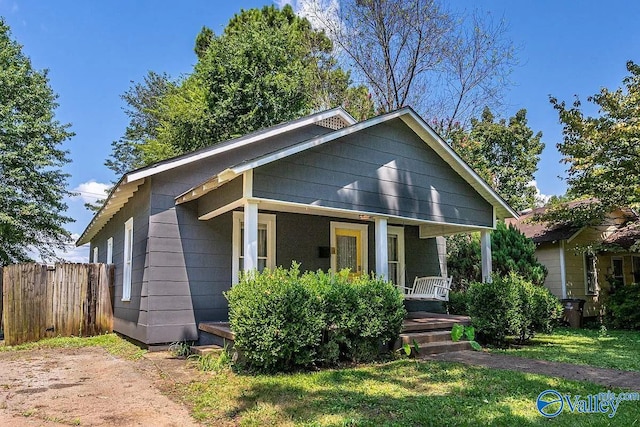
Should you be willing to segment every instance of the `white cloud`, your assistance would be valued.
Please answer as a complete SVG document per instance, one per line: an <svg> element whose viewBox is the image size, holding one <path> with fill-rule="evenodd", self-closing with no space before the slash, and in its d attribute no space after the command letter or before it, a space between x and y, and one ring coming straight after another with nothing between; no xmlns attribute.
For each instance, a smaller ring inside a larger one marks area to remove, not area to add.
<svg viewBox="0 0 640 427"><path fill-rule="evenodd" d="M542 194L540 190L537 185L537 180L533 180L528 183L528 186L534 187L536 192L535 196L536 204L537 207L541 207L547 204L552 196L550 195Z"/></svg>
<svg viewBox="0 0 640 427"><path fill-rule="evenodd" d="M110 184L100 183L93 180L87 181L89 182L82 183L72 190L74 192L80 194L74 198L80 198L86 203L93 203L101 199L105 199L111 186Z"/></svg>

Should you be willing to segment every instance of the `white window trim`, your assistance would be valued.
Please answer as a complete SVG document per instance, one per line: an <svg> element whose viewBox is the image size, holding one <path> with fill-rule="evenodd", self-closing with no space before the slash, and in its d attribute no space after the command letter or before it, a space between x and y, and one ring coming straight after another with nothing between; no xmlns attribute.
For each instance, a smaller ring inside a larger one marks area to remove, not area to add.
<svg viewBox="0 0 640 427"><path fill-rule="evenodd" d="M611 259L611 265L612 277L615 272L614 264L614 260L620 260L622 265L622 283L623 287L626 283L625 276L625 270L624 257L622 256L612 256Z"/></svg>
<svg viewBox="0 0 640 427"><path fill-rule="evenodd" d="M110 237L107 241L107 252L106 263L109 264L113 264L113 237Z"/></svg>
<svg viewBox="0 0 640 427"><path fill-rule="evenodd" d="M240 270L239 267L240 249L243 242L241 242L241 228L244 221L244 212L233 211L232 260L232 285L239 283ZM274 269L276 265L276 215L272 214L266 214L258 213L258 225L266 225L267 229L267 259L266 266L270 269Z"/></svg>
<svg viewBox="0 0 640 427"><path fill-rule="evenodd" d="M346 229L357 230L361 232L362 243L361 247L362 267L362 274L368 274L369 271L368 266L368 224L353 223L335 222L330 222L330 235L331 257L331 270L336 273L337 259L336 249L337 245L336 234L336 229Z"/></svg>
<svg viewBox="0 0 640 427"><path fill-rule="evenodd" d="M93 252L92 263L98 263L98 248L97 246L93 248Z"/></svg>
<svg viewBox="0 0 640 427"><path fill-rule="evenodd" d="M589 291L588 279L587 258L589 254L585 252L583 255L583 266L584 276L585 296L591 296L598 295L599 288L598 279L597 268L598 267L594 266L595 277L596 279L595 284L595 288L593 292ZM595 261L597 262L597 258L593 255Z"/></svg>
<svg viewBox="0 0 640 427"><path fill-rule="evenodd" d="M387 231L387 235L397 236L398 252L398 273L400 277L398 279L398 286L405 286L405 248L404 231L404 227L394 226L388 226Z"/></svg>
<svg viewBox="0 0 640 427"><path fill-rule="evenodd" d="M133 241L134 241L133 234L133 218L131 218L125 222L124 233L124 243L123 266L123 286L122 301L130 301L131 297L132 275ZM131 235L131 239L129 241L129 235Z"/></svg>

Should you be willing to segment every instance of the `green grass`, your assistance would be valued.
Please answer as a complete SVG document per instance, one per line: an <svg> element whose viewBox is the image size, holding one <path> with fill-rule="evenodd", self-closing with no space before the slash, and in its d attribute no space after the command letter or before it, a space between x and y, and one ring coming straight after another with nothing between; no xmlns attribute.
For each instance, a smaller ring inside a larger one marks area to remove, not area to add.
<svg viewBox="0 0 640 427"><path fill-rule="evenodd" d="M64 348L101 347L113 355L131 360L135 360L139 359L144 355L146 351L113 333L90 337L57 337L44 339L36 342L28 343L12 346L0 346L0 351L13 351L43 349Z"/></svg>
<svg viewBox="0 0 640 427"><path fill-rule="evenodd" d="M532 339L528 344L522 347L504 350L492 350L492 352L537 359L586 365L595 367L610 368L632 371L640 371L640 331L607 331L606 335L601 335L598 330L576 329L562 329L556 330L553 334L541 334Z"/></svg>
<svg viewBox="0 0 640 427"><path fill-rule="evenodd" d="M332 426L396 426L499 425L512 426L545 425L549 422L536 411L535 402L539 393L548 389L556 389L562 393L587 395L607 391L603 387L588 383L570 381L538 375L467 366L446 362L400 360L384 364L337 370L269 376L265 375L255 376L240 375L227 370L213 374L208 381L179 386L177 392L193 409L195 418L213 425L235 425L252 426L275 425ZM602 414L578 415L566 411L552 421L557 426L585 425L640 425L640 402L623 402L613 420Z"/></svg>

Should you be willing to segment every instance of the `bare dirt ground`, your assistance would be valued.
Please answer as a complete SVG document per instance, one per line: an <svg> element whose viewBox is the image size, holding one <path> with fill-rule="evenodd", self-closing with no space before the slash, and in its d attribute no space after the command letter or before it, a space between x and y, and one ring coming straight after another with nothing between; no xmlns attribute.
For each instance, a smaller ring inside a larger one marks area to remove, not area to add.
<svg viewBox="0 0 640 427"><path fill-rule="evenodd" d="M78 349L48 349L0 353L0 425L27 426L89 425L94 426L192 426L197 424L190 416L187 408L170 399L159 390L195 375L187 370L184 360L172 360L167 352L149 354L139 361L134 362L114 357L101 348L82 348Z"/></svg>

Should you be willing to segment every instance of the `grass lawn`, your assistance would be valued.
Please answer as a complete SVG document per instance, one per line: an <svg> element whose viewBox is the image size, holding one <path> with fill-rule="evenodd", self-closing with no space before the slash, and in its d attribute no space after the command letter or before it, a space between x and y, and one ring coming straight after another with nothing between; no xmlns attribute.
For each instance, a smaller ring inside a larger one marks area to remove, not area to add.
<svg viewBox="0 0 640 427"><path fill-rule="evenodd" d="M610 330L602 337L598 330L575 329L557 329L553 334L542 334L538 335L523 347L504 350L492 350L492 352L524 357L560 362L588 365L595 367L610 368L633 371L640 371L640 331L620 331Z"/></svg>
<svg viewBox="0 0 640 427"><path fill-rule="evenodd" d="M252 376L236 374L228 370L211 374L208 380L179 386L175 391L193 407L195 418L213 425L240 425L253 426L276 425L341 426L398 426L503 425L507 426L546 425L550 422L558 426L640 425L640 402L622 402L613 420L602 414L573 414L566 411L551 421L544 418L537 412L535 405L538 394L547 389L555 389L563 393L586 395L607 391L602 387L597 385L517 372L502 371L443 362L400 360L388 363L338 370L268 376Z"/></svg>
<svg viewBox="0 0 640 427"><path fill-rule="evenodd" d="M60 348L101 347L107 350L110 354L130 360L136 360L141 358L146 352L146 351L113 333L90 337L59 337L44 339L40 341L11 346L0 345L0 351L11 351Z"/></svg>

